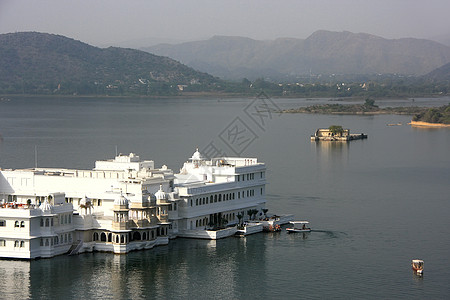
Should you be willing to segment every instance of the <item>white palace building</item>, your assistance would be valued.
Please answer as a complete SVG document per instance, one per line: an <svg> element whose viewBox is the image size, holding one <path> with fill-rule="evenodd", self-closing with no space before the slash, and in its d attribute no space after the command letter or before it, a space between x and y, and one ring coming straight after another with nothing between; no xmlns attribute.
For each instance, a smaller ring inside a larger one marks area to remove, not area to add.
<svg viewBox="0 0 450 300"><path fill-rule="evenodd" d="M230 235L235 232L239 218L248 219L247 211L251 209L260 212L265 208L265 165L254 158L238 158L226 157L206 159L197 150L183 166L178 175L164 165L156 170L153 161L142 161L136 154L120 155L111 160L97 161L93 170L58 169L52 168L12 169L0 169L0 257L25 259L46 258L58 255L97 251L124 253L135 250L148 249L169 243L169 239L179 237L207 238L214 239Z"/></svg>

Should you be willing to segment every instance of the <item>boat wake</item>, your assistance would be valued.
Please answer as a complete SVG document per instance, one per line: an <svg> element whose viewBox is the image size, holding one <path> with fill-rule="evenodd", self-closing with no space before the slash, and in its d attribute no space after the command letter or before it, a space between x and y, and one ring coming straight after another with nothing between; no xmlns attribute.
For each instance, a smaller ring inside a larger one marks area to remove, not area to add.
<svg viewBox="0 0 450 300"><path fill-rule="evenodd" d="M347 235L345 232L332 231L328 230L316 230L312 229L311 232L312 233L318 232L320 233L324 233L326 234L328 238L340 238Z"/></svg>

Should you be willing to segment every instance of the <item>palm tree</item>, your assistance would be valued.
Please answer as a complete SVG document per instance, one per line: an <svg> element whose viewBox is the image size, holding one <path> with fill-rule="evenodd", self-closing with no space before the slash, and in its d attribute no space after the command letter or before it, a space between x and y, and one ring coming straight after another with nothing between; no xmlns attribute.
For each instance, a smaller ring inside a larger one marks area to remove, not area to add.
<svg viewBox="0 0 450 300"><path fill-rule="evenodd" d="M251 210L253 211L253 220L255 220L258 213L258 210L256 209Z"/></svg>
<svg viewBox="0 0 450 300"><path fill-rule="evenodd" d="M249 209L248 211L247 209L247 215L249 216L249 220L250 220L252 215L253 215L253 209Z"/></svg>
<svg viewBox="0 0 450 300"><path fill-rule="evenodd" d="M242 225L242 222L241 221L243 217L243 214L239 213L237 215L238 221L239 219L238 224L241 225Z"/></svg>

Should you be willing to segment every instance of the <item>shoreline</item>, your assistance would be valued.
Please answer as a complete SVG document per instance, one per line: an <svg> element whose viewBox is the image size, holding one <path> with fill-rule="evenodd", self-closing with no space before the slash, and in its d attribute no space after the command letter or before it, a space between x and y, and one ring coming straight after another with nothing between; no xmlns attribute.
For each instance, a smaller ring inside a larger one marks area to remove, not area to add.
<svg viewBox="0 0 450 300"><path fill-rule="evenodd" d="M450 124L436 123L431 123L420 121L411 121L407 124L410 125L413 127L420 127L437 128L450 128Z"/></svg>
<svg viewBox="0 0 450 300"><path fill-rule="evenodd" d="M202 98L206 99L223 98L253 98L260 92L255 90L255 93L231 93L209 92L186 92L181 94L169 95L83 95L61 94L60 95L54 94L0 94L0 98L11 98L15 97L32 98L42 98L46 97L51 98L114 98L130 99L132 98L153 99L189 98ZM362 101L368 97L362 96L341 97L323 96L314 97L301 95L286 95L282 96L278 95L267 95L272 99L304 99L308 100L321 99L328 99L333 102L348 101ZM428 98L436 98L447 97L450 95L422 95L418 96L388 96L379 98L375 97L374 100L379 101L398 99L398 100Z"/></svg>

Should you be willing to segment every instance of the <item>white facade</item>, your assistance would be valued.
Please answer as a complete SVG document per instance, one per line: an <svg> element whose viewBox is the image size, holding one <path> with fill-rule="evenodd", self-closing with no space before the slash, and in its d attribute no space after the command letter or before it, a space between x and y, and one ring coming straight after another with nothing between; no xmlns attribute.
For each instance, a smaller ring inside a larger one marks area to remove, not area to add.
<svg viewBox="0 0 450 300"><path fill-rule="evenodd" d="M146 249L169 242L169 238L173 238L194 231L216 228L227 224L237 224L237 214L245 215L247 209L256 209L260 211L265 206L265 165L252 158L225 158L205 160L197 150L190 160L185 163L179 174L174 175L173 171L164 166L156 170L153 161L142 161L136 154L120 155L111 160L97 161L93 170L83 170L44 168L13 170L0 170L0 257L22 258L28 259L89 251L105 251L117 253L126 253L133 250Z"/></svg>
<svg viewBox="0 0 450 300"><path fill-rule="evenodd" d="M258 163L257 158L241 158L225 157L206 160L197 150L188 162L184 164L179 174L175 175L175 182L180 200L178 214L180 218L179 223L180 235L191 230L205 229L238 223L238 214L242 215L244 219L248 219L247 210L256 209L260 214L265 205L265 163Z"/></svg>

